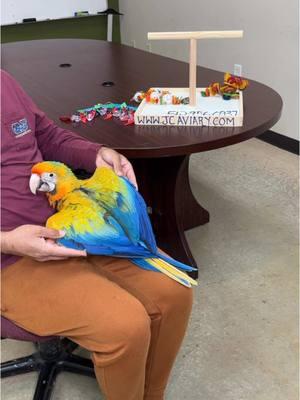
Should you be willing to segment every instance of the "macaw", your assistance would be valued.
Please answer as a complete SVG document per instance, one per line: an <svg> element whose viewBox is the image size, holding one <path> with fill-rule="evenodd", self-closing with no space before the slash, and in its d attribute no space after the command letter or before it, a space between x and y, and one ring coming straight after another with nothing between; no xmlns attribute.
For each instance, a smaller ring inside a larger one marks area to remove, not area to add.
<svg viewBox="0 0 300 400"><path fill-rule="evenodd" d="M91 178L84 180L79 180L67 166L59 162L44 161L36 164L32 167L29 185L32 193L36 195L37 191L46 192L50 205L58 210L46 222L47 227L65 231L65 236L59 239L58 243L69 248L84 250L90 255L104 255L129 258L134 264L144 269L161 272L185 286L197 285L196 281L182 271L191 271L195 269L169 257L158 250L145 203L142 197L133 185L126 178L118 176L109 167L101 167L96 169L94 174Z"/></svg>

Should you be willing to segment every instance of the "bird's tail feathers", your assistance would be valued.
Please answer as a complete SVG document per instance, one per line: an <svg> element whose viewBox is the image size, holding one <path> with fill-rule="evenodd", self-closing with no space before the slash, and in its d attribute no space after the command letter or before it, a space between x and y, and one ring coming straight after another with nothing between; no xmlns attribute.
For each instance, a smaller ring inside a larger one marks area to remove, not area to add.
<svg viewBox="0 0 300 400"><path fill-rule="evenodd" d="M172 265L185 271L190 271L188 272L194 271L198 270L197 269L186 264L180 262L158 251L157 256L161 259Z"/></svg>
<svg viewBox="0 0 300 400"><path fill-rule="evenodd" d="M197 281L187 275L185 272L181 271L169 263L159 258L153 258L139 259L137 258L132 260L135 264L145 269L161 272L176 281L187 287L191 287L193 285L197 285Z"/></svg>

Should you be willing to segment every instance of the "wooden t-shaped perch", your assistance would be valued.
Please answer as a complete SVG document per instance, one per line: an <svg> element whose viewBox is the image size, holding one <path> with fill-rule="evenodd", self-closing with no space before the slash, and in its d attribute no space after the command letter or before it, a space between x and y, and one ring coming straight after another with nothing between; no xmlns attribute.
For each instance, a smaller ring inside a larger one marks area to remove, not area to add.
<svg viewBox="0 0 300 400"><path fill-rule="evenodd" d="M243 37L243 30L237 31L206 31L184 32L148 32L148 40L171 40L190 39L190 50L189 73L189 104L195 107L196 103L196 82L197 60L197 39L214 39L235 38L239 38Z"/></svg>

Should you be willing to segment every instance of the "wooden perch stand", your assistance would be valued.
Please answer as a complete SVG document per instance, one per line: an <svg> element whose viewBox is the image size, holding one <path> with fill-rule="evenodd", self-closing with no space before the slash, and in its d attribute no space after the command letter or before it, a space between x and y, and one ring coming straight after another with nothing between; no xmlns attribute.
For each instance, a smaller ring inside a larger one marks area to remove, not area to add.
<svg viewBox="0 0 300 400"><path fill-rule="evenodd" d="M192 107L196 105L196 82L197 60L197 39L216 39L235 38L239 38L243 37L243 33L242 29L237 31L206 31L184 32L148 32L148 40L190 40L190 47L189 70L189 96L190 100L189 103Z"/></svg>

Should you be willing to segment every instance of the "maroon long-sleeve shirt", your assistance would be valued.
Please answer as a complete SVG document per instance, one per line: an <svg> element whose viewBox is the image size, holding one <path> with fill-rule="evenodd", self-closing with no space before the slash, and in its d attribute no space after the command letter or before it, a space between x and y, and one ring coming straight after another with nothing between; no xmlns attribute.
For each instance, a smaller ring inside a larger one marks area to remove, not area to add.
<svg viewBox="0 0 300 400"><path fill-rule="evenodd" d="M9 231L19 226L26 224L45 225L46 220L54 211L49 205L45 196L41 195L33 196L29 189L29 181L32 167L35 163L45 160L61 161L73 168L82 168L92 173L95 168L96 155L101 145L90 142L74 133L56 126L34 103L15 80L7 73L1 70L1 231ZM2 268L16 261L18 257L1 253Z"/></svg>

